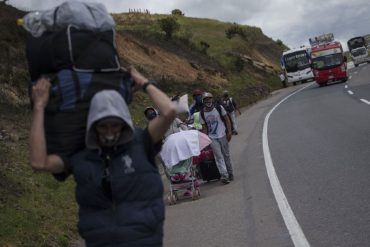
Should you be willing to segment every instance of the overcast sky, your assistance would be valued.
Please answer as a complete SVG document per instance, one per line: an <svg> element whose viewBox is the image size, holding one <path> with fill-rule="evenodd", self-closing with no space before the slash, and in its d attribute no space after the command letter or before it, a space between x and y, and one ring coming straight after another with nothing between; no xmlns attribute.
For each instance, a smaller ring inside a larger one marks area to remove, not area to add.
<svg viewBox="0 0 370 247"><path fill-rule="evenodd" d="M152 13L161 13L168 14L174 9L180 9L186 16L195 17L216 19L227 22L234 22L258 27L262 28L264 34L276 40L279 39L291 48L299 46L303 44L308 44L308 38L322 34L332 32L337 40L341 41L345 49L347 49L346 42L349 38L370 33L370 0L227 0L144 0L127 1L119 0L105 0L100 2L104 3L110 13L115 13L128 12L129 8L134 9L147 9ZM35 10L47 9L56 6L64 0L10 0L9 3L17 7Z"/></svg>

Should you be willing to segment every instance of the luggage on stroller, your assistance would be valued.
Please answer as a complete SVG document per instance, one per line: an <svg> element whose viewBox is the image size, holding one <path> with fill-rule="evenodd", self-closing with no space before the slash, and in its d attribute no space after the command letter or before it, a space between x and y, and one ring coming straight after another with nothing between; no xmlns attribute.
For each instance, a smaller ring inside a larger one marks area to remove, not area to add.
<svg viewBox="0 0 370 247"><path fill-rule="evenodd" d="M221 177L214 158L212 149L209 145L208 147L202 150L200 155L197 157L195 157L195 162L199 163L198 164L198 168L200 173L200 176L203 180L208 182L214 180L219 180Z"/></svg>
<svg viewBox="0 0 370 247"><path fill-rule="evenodd" d="M194 167L195 163L193 163L193 157L199 155L202 149L211 143L211 141L208 136L196 130L189 130L185 131L182 131L169 135L164 143L160 154L165 166L165 171L170 183L170 190L168 198L170 204L175 204L178 199L177 191L186 189L191 195L194 200L199 198L200 194L199 183L197 179L196 171Z"/></svg>
<svg viewBox="0 0 370 247"><path fill-rule="evenodd" d="M184 192L183 196L190 196L194 201L200 197L200 190L199 186L200 186L199 182L196 177L196 171L194 166L192 162L192 158L188 159L180 162L172 167L164 167L166 176L170 182L169 191L167 198L170 205L175 204L179 199L179 192Z"/></svg>

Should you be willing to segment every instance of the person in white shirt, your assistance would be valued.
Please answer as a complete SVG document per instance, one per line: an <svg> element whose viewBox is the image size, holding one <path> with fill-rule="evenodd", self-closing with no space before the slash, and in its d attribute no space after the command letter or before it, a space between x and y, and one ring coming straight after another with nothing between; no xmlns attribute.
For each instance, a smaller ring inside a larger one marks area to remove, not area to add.
<svg viewBox="0 0 370 247"><path fill-rule="evenodd" d="M203 104L204 106L200 113L201 115L200 121L202 125L202 131L209 136L212 141L211 146L214 154L217 167L221 175L221 181L226 184L233 180L234 178L228 142L231 140L232 134L231 125L230 120L225 109L220 105L215 105L212 93L205 92L203 95Z"/></svg>

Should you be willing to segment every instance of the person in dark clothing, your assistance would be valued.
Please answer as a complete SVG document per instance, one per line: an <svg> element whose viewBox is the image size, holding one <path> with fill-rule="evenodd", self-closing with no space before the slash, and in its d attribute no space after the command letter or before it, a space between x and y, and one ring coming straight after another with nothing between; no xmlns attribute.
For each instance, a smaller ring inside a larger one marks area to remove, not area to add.
<svg viewBox="0 0 370 247"><path fill-rule="evenodd" d="M31 143L30 158L33 170L48 172L54 174L73 175L76 182L76 198L79 205L79 220L78 227L80 235L84 238L88 247L107 246L137 246L149 246L158 247L163 245L164 204L163 199L163 185L153 158L160 150L163 136L176 116L175 108L168 97L132 67L127 69L135 81L137 87L141 87L158 107L162 114L149 122L146 130L134 128L128 108L122 97L115 90L104 90L96 94L91 101L87 124L86 140L86 149L79 152L69 159L53 154L47 154L46 149L45 133L43 124L45 107L48 101L51 83L45 79L40 79L32 90L34 105L30 139Z"/></svg>
<svg viewBox="0 0 370 247"><path fill-rule="evenodd" d="M223 97L221 101L222 106L223 106L229 115L232 123L232 132L235 136L236 135L238 134L237 127L236 116L236 112L237 110L240 116L241 112L237 106L237 105L233 99L233 98L229 96L229 94L227 90L226 89L223 93Z"/></svg>
<svg viewBox="0 0 370 247"><path fill-rule="evenodd" d="M158 113L154 107L147 107L144 111L145 119L146 117L147 121L151 121L152 120L159 115L158 114Z"/></svg>
<svg viewBox="0 0 370 247"><path fill-rule="evenodd" d="M189 109L189 115L192 116L195 112L199 112L202 108L202 97L203 91L199 89L195 89L194 91L193 89L192 95L194 100L190 106Z"/></svg>

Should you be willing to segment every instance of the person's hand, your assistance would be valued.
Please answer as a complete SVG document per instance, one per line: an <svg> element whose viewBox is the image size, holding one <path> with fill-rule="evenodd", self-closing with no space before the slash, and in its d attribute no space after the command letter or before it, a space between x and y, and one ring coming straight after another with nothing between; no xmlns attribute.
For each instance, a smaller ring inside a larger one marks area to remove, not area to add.
<svg viewBox="0 0 370 247"><path fill-rule="evenodd" d="M37 82L32 88L32 97L34 108L44 109L48 103L51 85L51 84L49 80L50 79L42 78L37 81Z"/></svg>
<svg viewBox="0 0 370 247"><path fill-rule="evenodd" d="M226 136L227 138L227 140L229 143L232 137L232 133L230 132L228 132Z"/></svg>
<svg viewBox="0 0 370 247"><path fill-rule="evenodd" d="M127 72L130 73L131 76L135 82L135 86L139 88L141 88L147 81L148 83L148 79L145 77L132 66L130 66L127 68Z"/></svg>

